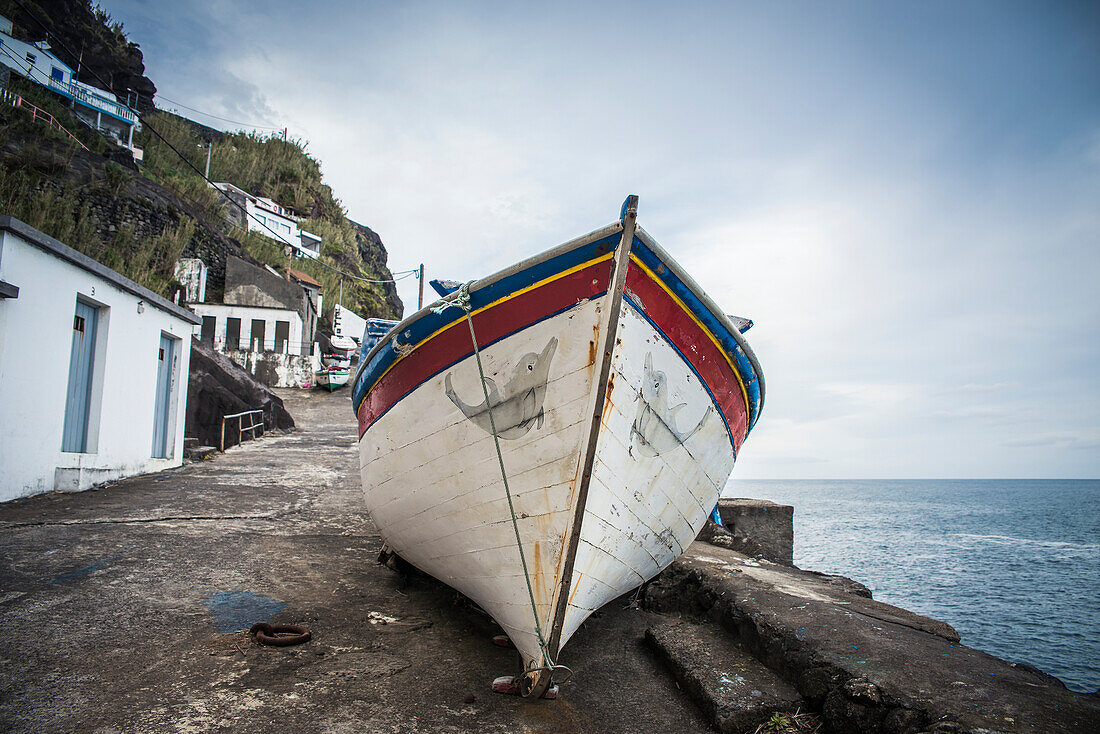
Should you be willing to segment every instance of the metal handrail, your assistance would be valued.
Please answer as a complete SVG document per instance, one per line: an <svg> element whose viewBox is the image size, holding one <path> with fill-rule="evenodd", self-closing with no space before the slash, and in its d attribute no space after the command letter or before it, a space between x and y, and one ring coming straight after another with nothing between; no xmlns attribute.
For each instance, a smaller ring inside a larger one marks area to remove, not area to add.
<svg viewBox="0 0 1100 734"><path fill-rule="evenodd" d="M264 422L264 410L253 410L229 415L223 416L222 423L219 450L224 453L225 449L225 430L227 421L233 419L238 419L239 432L238 441L238 445L243 442L243 436L245 432L250 432L252 440L256 438L256 429L260 429L260 435L263 436ZM249 416L250 426L245 426L243 420L244 416ZM257 413L260 416L258 424L254 417Z"/></svg>
<svg viewBox="0 0 1100 734"><path fill-rule="evenodd" d="M136 116L130 108L117 102L91 92L72 81L68 82L60 81L52 78L46 83L49 87L87 106L107 113L133 124L136 122Z"/></svg>
<svg viewBox="0 0 1100 734"><path fill-rule="evenodd" d="M88 149L80 140L56 120L52 114L48 113L25 100L20 96L8 90L4 89L0 91L0 101L10 104L12 107L25 109L31 112L33 121L41 119L47 122L50 126L58 129L74 141L82 148L87 151Z"/></svg>

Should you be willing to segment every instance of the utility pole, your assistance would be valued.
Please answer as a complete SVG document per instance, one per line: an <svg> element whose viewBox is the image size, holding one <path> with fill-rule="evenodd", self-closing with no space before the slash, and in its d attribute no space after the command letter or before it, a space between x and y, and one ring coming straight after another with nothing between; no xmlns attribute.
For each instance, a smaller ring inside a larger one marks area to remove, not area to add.
<svg viewBox="0 0 1100 734"><path fill-rule="evenodd" d="M419 267L419 287L418 306L418 310L423 309L424 293L424 265L422 262Z"/></svg>
<svg viewBox="0 0 1100 734"><path fill-rule="evenodd" d="M209 181L210 169L211 157L212 145L212 141L208 141L207 150L207 156L205 172L205 178Z"/></svg>
<svg viewBox="0 0 1100 734"><path fill-rule="evenodd" d="M287 129L285 126L283 132L282 130L283 135L282 135L284 143L287 139Z"/></svg>

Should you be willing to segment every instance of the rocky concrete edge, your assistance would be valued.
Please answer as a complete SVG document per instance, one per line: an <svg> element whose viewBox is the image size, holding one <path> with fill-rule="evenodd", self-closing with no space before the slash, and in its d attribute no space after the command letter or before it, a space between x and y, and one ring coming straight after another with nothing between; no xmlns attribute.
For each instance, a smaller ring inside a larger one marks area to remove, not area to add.
<svg viewBox="0 0 1100 734"><path fill-rule="evenodd" d="M1007 662L959 644L957 633L947 624L869 599L835 578L751 559L728 549L697 542L646 589L646 604L651 610L685 614L712 621L731 634L740 646L797 689L822 716L828 731L903 734L918 732L1013 732L1096 731L1100 715L1100 697L1070 692L1055 679L1026 665Z"/></svg>
<svg viewBox="0 0 1100 734"><path fill-rule="evenodd" d="M673 620L646 628L645 642L668 669L681 688L696 704L716 729L726 734L753 731L777 713L790 715L807 707L796 690L738 647L732 638L711 624L695 624L681 620Z"/></svg>

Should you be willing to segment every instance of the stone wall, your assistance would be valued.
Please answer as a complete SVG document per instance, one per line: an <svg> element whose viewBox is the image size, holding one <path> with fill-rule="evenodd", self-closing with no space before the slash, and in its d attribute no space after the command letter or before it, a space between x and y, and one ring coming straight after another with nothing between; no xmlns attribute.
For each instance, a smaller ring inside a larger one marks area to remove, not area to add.
<svg viewBox="0 0 1100 734"><path fill-rule="evenodd" d="M311 388L315 383L315 371L321 368L319 356L285 354L272 352L228 351L227 356L247 371L258 381L267 387L290 388Z"/></svg>
<svg viewBox="0 0 1100 734"><path fill-rule="evenodd" d="M736 540L741 540L744 547L737 549L782 564L793 565L793 506L781 505L767 500L739 498L721 498L718 504L719 511L723 524Z"/></svg>
<svg viewBox="0 0 1100 734"><path fill-rule="evenodd" d="M228 257L226 263L225 288L223 300L226 304L290 309L300 311L303 305L304 293L301 286L269 271L265 268L247 262L237 257Z"/></svg>
<svg viewBox="0 0 1100 734"><path fill-rule="evenodd" d="M187 303L202 303L205 299L207 268L203 261L197 258L183 258L176 262L175 277L182 287L182 302Z"/></svg>

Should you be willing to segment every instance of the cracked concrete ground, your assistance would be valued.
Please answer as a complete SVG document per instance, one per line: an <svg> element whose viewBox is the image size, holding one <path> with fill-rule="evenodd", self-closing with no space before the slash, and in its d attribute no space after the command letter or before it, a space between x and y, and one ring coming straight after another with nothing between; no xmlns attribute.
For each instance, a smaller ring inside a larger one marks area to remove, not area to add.
<svg viewBox="0 0 1100 734"><path fill-rule="evenodd" d="M403 585L397 574L375 562L381 541L361 507L354 424L346 390L331 394L282 391L300 430L249 442L207 462L127 480L86 493L41 495L0 506L0 730L16 732L461 732L708 731L709 725L642 643L644 631L658 616L614 601L587 623L563 651L561 660L576 672L557 700L534 702L489 692L494 676L516 672L516 653L490 644L495 626L447 587L420 576ZM293 648L260 648L238 629L266 620L308 625L312 642Z"/></svg>

